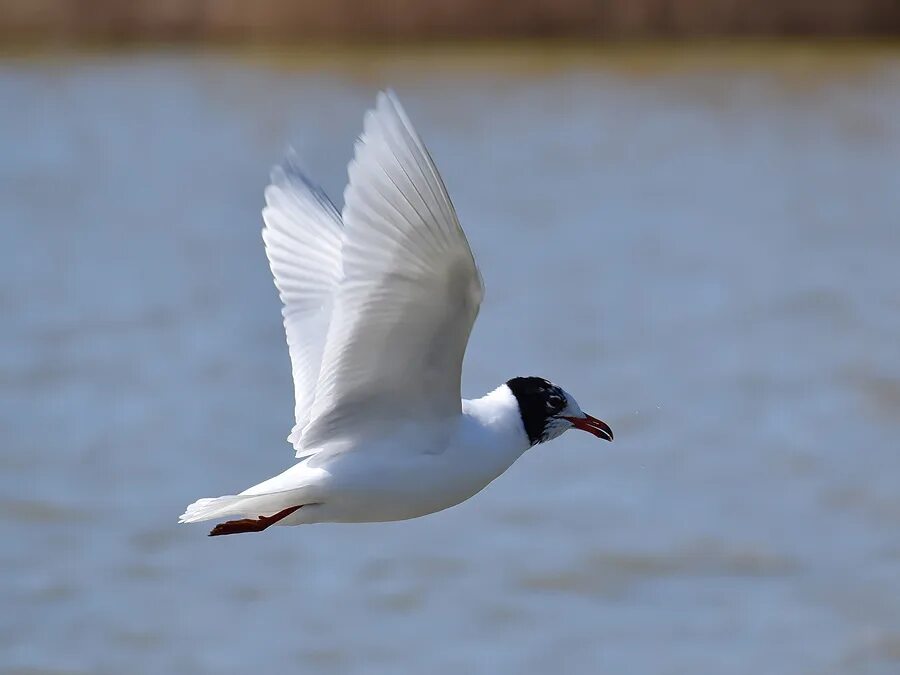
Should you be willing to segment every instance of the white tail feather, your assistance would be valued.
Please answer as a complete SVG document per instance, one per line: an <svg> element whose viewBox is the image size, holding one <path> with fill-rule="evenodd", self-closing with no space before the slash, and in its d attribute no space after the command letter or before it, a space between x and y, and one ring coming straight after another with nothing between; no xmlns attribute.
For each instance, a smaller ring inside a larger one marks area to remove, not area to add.
<svg viewBox="0 0 900 675"><path fill-rule="evenodd" d="M238 515L243 513L238 509L240 504L245 498L233 495L214 498L203 498L196 501L188 506L183 514L179 518L179 523L186 523L204 521L227 515Z"/></svg>
<svg viewBox="0 0 900 675"><path fill-rule="evenodd" d="M190 523L204 521L229 516L242 516L249 517L270 516L288 507L303 504L301 490L285 490L276 492L251 495L232 495L215 498L202 498L189 505L179 519L179 523Z"/></svg>

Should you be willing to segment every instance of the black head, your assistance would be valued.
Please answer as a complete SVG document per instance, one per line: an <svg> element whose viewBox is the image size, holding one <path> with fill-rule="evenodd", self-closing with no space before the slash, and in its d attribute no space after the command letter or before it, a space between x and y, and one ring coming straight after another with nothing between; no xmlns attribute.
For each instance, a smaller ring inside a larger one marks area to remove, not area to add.
<svg viewBox="0 0 900 675"><path fill-rule="evenodd" d="M517 400L523 424L531 445L551 440L570 428L579 428L606 440L613 440L612 430L605 423L582 412L576 401L561 388L547 380L539 377L517 377L509 380L506 384Z"/></svg>

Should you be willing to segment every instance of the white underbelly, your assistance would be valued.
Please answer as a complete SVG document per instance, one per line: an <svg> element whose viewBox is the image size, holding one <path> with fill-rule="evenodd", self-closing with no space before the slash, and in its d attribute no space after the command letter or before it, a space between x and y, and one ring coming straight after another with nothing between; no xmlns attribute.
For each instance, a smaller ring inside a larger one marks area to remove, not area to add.
<svg viewBox="0 0 900 675"><path fill-rule="evenodd" d="M364 466L354 460L338 461L326 468L330 476L323 488L321 504L302 508L283 523L294 524L324 522L378 522L411 519L449 508L477 494L507 467L491 465L474 468L440 455L423 455L412 459L408 455L400 457L385 457L380 461L371 460Z"/></svg>

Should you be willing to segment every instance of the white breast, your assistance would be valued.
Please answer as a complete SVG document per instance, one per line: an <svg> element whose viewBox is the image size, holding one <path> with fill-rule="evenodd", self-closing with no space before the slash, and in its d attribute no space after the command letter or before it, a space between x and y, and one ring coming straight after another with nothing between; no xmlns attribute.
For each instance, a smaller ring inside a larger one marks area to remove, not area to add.
<svg viewBox="0 0 900 675"><path fill-rule="evenodd" d="M481 399L462 401L463 413L449 426L446 444L439 452L431 439L426 440L427 429L406 429L383 439L377 446L334 455L321 467L328 474L322 506L306 513L307 522L365 522L409 519L449 508L475 495L507 469L529 446L515 398L504 385ZM434 452L410 452L409 444L419 441L435 448Z"/></svg>

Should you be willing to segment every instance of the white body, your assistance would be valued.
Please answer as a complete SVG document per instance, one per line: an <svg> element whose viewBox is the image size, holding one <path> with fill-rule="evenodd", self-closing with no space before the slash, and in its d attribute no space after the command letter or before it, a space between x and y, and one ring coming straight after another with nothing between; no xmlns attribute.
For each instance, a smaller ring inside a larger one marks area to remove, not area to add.
<svg viewBox="0 0 900 675"><path fill-rule="evenodd" d="M344 207L340 214L322 190L310 181L292 158L273 170L263 213L265 250L280 294L295 386L295 425L289 437L300 462L288 470L237 495L197 500L181 517L182 523L232 516L270 516L300 506L280 524L338 521L356 522L407 519L447 508L474 495L501 473L530 445L514 396L505 385L478 401L460 401L461 366L468 338L484 295L481 277L442 180L428 152L394 95L381 93L375 109L368 112L350 167Z"/></svg>
<svg viewBox="0 0 900 675"><path fill-rule="evenodd" d="M183 518L184 522L242 515L267 516L294 505L306 505L276 524L293 525L326 522L368 522L402 520L422 516L451 507L473 496L506 470L529 446L516 401L505 384L482 399L462 401L462 414L448 420L439 428L432 423L424 426L411 423L403 428L361 438L346 445L327 448L278 475L235 496L216 499L188 510Z"/></svg>
<svg viewBox="0 0 900 675"><path fill-rule="evenodd" d="M266 252L281 299L295 389L295 424L288 438L300 461L288 470L237 495L201 499L188 506L181 523L240 516L239 524L211 534L258 530L244 519L267 517L260 525L404 520L440 511L472 497L508 468L530 445L556 437L574 424L612 440L611 430L603 423L583 414L574 399L542 378L515 378L478 400L460 400L460 375L466 346L483 297L481 277L438 170L395 96L379 93L376 108L368 113L350 167L344 207L341 213L291 159L273 171L263 214ZM529 420L540 418L539 429L523 421L522 396L528 399ZM545 393L535 400L521 388L525 379Z"/></svg>
<svg viewBox="0 0 900 675"><path fill-rule="evenodd" d="M280 524L403 520L429 514L468 499L505 471L530 445L556 437L577 422L604 424L583 414L571 396L540 378L528 378L553 388L551 417L541 414L541 429L529 431L523 420L520 395L509 388L514 379L479 400L460 400L462 358L483 297L483 285L471 251L434 163L397 100L390 94L380 94L375 109L368 112L350 169L344 209L340 212L292 160L274 170L265 197L263 240L281 301L295 387L295 424L288 438L300 462L286 471L237 495L197 500L181 517L181 523L235 516L254 518L278 515Z"/></svg>

